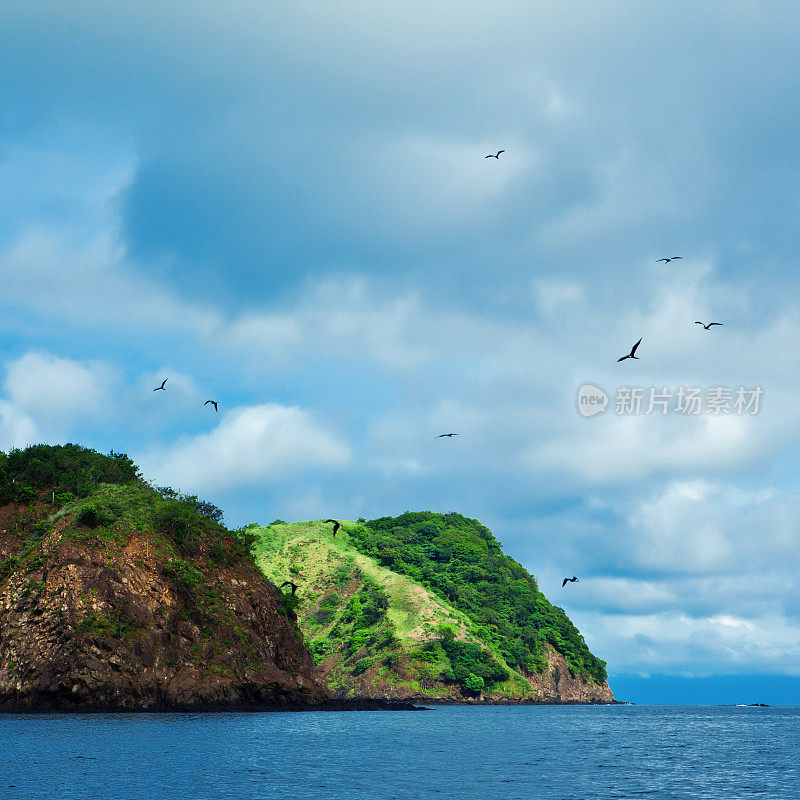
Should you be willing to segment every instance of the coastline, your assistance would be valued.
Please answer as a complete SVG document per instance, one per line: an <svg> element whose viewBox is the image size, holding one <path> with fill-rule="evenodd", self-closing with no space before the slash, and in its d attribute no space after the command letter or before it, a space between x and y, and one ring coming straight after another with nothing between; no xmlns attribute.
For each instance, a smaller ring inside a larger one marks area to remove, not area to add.
<svg viewBox="0 0 800 800"><path fill-rule="evenodd" d="M133 706L107 706L66 707L48 706L30 708L0 709L0 715L95 714L111 714L218 713L310 712L317 711L408 711L435 710L429 707L463 706L585 706L631 705L631 703L614 699L610 701L500 700L479 699L471 700L459 700L421 697L410 700L398 700L362 697L358 698L333 698L316 703L256 703L240 704L230 703Z"/></svg>

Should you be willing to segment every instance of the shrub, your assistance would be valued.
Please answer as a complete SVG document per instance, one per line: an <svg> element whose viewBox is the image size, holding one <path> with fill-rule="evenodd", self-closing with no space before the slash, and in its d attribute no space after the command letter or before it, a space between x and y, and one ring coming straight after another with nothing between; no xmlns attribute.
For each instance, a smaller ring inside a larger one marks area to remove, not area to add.
<svg viewBox="0 0 800 800"><path fill-rule="evenodd" d="M351 674L355 676L360 675L372 666L373 662L372 658L362 658L357 661L353 666L351 670Z"/></svg>
<svg viewBox="0 0 800 800"><path fill-rule="evenodd" d="M326 640L317 640L312 643L310 648L316 664L319 664L326 656L330 654L332 646L330 641L325 639Z"/></svg>
<svg viewBox="0 0 800 800"><path fill-rule="evenodd" d="M395 652L389 652L383 659L382 664L390 668L394 668L399 662L399 655Z"/></svg>
<svg viewBox="0 0 800 800"><path fill-rule="evenodd" d="M452 668L448 666L443 669L440 674L441 680L448 682L456 682L456 678Z"/></svg>
<svg viewBox="0 0 800 800"><path fill-rule="evenodd" d="M481 678L485 686L508 679L509 673L500 663L495 660L491 653L473 642L458 641L453 638L452 633L448 631L441 641L442 647L450 661L455 680L459 682L463 688L468 688L466 682L470 675Z"/></svg>
<svg viewBox="0 0 800 800"><path fill-rule="evenodd" d="M29 486L22 485L16 488L12 495L9 499L12 499L19 503L24 504L29 503L35 500L37 496L37 493L35 489Z"/></svg>
<svg viewBox="0 0 800 800"><path fill-rule="evenodd" d="M202 582L203 578L202 574L186 561L175 559L168 560L164 567L164 573L171 578L174 584L185 593L190 593Z"/></svg>
<svg viewBox="0 0 800 800"><path fill-rule="evenodd" d="M78 523L90 528L94 528L107 525L113 522L116 518L110 510L101 507L94 504L85 504L78 509L77 519Z"/></svg>
<svg viewBox="0 0 800 800"><path fill-rule="evenodd" d="M16 568L18 562L16 558L10 557L0 562L0 582L2 582L12 574Z"/></svg>
<svg viewBox="0 0 800 800"><path fill-rule="evenodd" d="M333 576L333 579L337 586L343 586L350 581L353 571L352 565L349 563L345 563L338 567Z"/></svg>
<svg viewBox="0 0 800 800"><path fill-rule="evenodd" d="M210 502L200 500L196 495L188 495L175 490L170 487L155 487L157 491L166 499L171 500L175 500L214 522L221 523L223 516L223 511Z"/></svg>
<svg viewBox="0 0 800 800"><path fill-rule="evenodd" d="M156 523L163 533L169 536L177 546L179 550L185 554L192 554L197 552L199 547L199 535L201 531L197 515L192 509L178 500L169 500L162 504L156 514Z"/></svg>
<svg viewBox="0 0 800 800"><path fill-rule="evenodd" d="M321 606L314 612L313 617L314 621L321 625L325 625L333 619L335 615L335 609Z"/></svg>
<svg viewBox="0 0 800 800"><path fill-rule="evenodd" d="M475 693L479 693L483 691L485 687L485 683L483 678L470 673L466 677L461 683L462 687L468 692Z"/></svg>
<svg viewBox="0 0 800 800"><path fill-rule="evenodd" d="M223 565L229 563L229 555L228 550L221 538L217 537L212 542L209 551L209 556L212 561L220 565Z"/></svg>
<svg viewBox="0 0 800 800"><path fill-rule="evenodd" d="M283 593L279 601L282 609L287 616L291 616L301 604L302 600L299 596L289 593Z"/></svg>
<svg viewBox="0 0 800 800"><path fill-rule="evenodd" d="M232 531L233 536L236 544L235 551L235 556L240 559L246 559L251 557L253 548L257 539L256 529L251 524L242 528Z"/></svg>

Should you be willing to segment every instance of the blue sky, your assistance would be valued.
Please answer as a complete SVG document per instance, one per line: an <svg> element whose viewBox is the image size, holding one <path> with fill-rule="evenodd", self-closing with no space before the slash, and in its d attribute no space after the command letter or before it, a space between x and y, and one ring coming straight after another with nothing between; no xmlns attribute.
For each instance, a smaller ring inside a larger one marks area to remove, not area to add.
<svg viewBox="0 0 800 800"><path fill-rule="evenodd" d="M632 699L681 699L720 675L734 691L781 684L781 702L799 702L800 653L798 443L800 439L800 295L796 275L800 202L800 20L792 3L395 3L189 4L3 3L0 22L0 448L66 440L129 453L155 481L198 493L224 507L229 525L282 519L375 517L411 509L456 510L484 521L573 619ZM617 415L579 416L575 396L585 382L615 394L620 387L762 387L758 415ZM615 362L641 336L640 361ZM725 322L706 334L694 320ZM151 392L168 375L167 393ZM567 573L582 579L562 590ZM220 400L218 415L202 402Z"/></svg>

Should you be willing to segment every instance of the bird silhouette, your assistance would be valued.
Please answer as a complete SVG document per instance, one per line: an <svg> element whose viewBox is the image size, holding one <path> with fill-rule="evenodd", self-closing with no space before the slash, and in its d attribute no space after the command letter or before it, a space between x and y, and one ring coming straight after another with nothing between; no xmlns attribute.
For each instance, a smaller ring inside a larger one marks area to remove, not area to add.
<svg viewBox="0 0 800 800"><path fill-rule="evenodd" d="M212 404L213 405L216 412L218 412L218 401L208 400L204 402L204 406L208 404Z"/></svg>
<svg viewBox="0 0 800 800"><path fill-rule="evenodd" d="M695 324L700 324L704 329L708 331L710 327L715 325L719 326L723 326L723 324L722 323L712 322L708 323L707 325L699 321L695 321Z"/></svg>
<svg viewBox="0 0 800 800"><path fill-rule="evenodd" d="M333 523L334 527L333 528L333 536L335 537L336 534L341 525L337 520L332 519L328 519L324 521L328 523Z"/></svg>
<svg viewBox="0 0 800 800"><path fill-rule="evenodd" d="M445 433L437 436L436 438L451 437L458 435L460 435L457 433Z"/></svg>
<svg viewBox="0 0 800 800"><path fill-rule="evenodd" d="M169 378L165 378L160 386L154 389L153 391L165 390L165 385L168 379Z"/></svg>
<svg viewBox="0 0 800 800"><path fill-rule="evenodd" d="M658 259L655 263L658 263L663 262L667 263L671 262L673 260L681 260L684 258L679 256L674 256L674 257Z"/></svg>
<svg viewBox="0 0 800 800"><path fill-rule="evenodd" d="M290 586L292 591L292 595L295 595L296 591L298 587L296 584L291 581L285 581L280 587L280 589L283 589L286 585Z"/></svg>
<svg viewBox="0 0 800 800"><path fill-rule="evenodd" d="M640 339L632 348L629 354L622 357L617 360L618 363L629 358L639 360L635 353L643 338Z"/></svg>
<svg viewBox="0 0 800 800"><path fill-rule="evenodd" d="M562 582L562 589L566 584L568 582L579 582L579 580L577 577L573 576L572 578L567 578L565 577Z"/></svg>
<svg viewBox="0 0 800 800"><path fill-rule="evenodd" d="M494 155L490 154L484 157L487 158L495 158L499 160L499 155L504 152L506 151L504 150L500 150Z"/></svg>

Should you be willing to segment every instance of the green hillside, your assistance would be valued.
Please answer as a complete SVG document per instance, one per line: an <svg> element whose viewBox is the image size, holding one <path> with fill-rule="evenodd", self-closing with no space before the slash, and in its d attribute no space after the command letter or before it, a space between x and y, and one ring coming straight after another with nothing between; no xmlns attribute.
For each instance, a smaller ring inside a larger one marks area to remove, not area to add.
<svg viewBox="0 0 800 800"><path fill-rule="evenodd" d="M606 684L605 663L590 653L580 633L561 610L548 602L526 569L505 555L490 531L476 521L457 514L423 512L369 521L345 522L334 539L331 525L323 522L275 523L266 527L250 526L247 532L254 535L256 561L275 584L291 579L299 588L292 598L287 587L287 605L297 612L298 622L332 688L341 693L406 691L433 697L450 697L483 693L519 699L531 695L536 677L548 672L549 656L554 650L562 655L573 678L594 687Z"/></svg>

